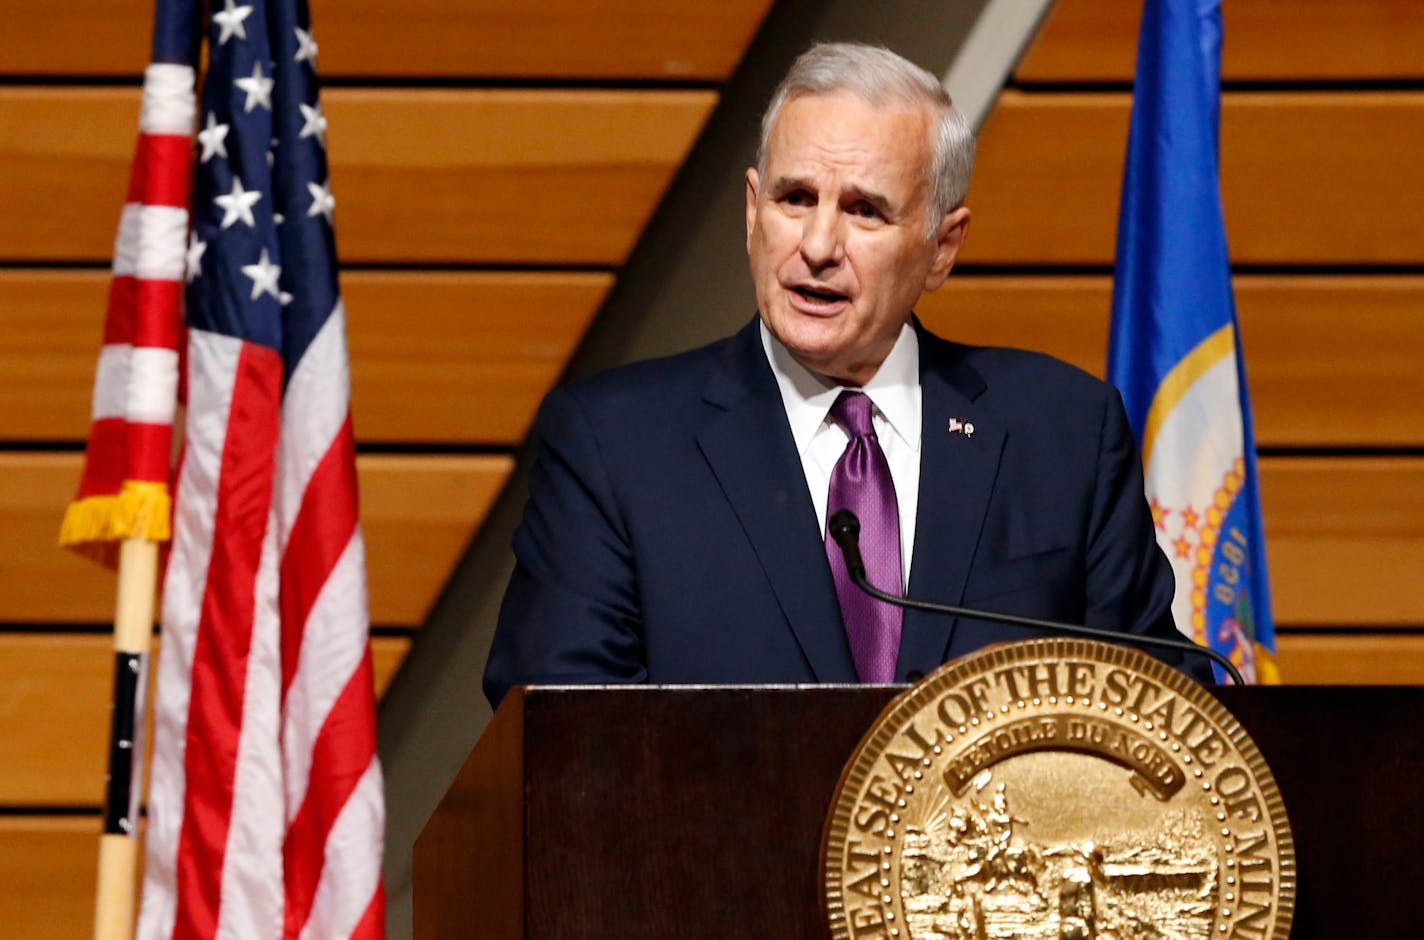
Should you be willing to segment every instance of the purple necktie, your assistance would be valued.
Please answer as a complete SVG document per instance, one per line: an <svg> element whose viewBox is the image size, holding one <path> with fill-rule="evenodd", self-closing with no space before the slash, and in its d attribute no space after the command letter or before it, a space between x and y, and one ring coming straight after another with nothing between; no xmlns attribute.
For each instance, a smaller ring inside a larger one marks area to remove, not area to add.
<svg viewBox="0 0 1424 940"><path fill-rule="evenodd" d="M902 586L898 508L892 477L872 424L872 402L864 393L844 391L830 409L830 416L851 438L835 466L830 481L826 519L841 509L850 509L860 521L860 546L869 583L885 591L900 594ZM902 610L869 597L852 583L839 547L827 536L826 547L850 647L861 682L893 683L901 635Z"/></svg>

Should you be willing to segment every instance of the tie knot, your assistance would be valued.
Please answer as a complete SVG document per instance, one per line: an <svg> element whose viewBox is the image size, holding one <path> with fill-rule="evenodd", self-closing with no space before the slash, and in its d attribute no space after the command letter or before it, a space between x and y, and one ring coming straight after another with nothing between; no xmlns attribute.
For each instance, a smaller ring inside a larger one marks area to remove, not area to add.
<svg viewBox="0 0 1424 940"><path fill-rule="evenodd" d="M832 418L851 438L875 436L872 419L872 403L868 396L861 392L843 391L832 406L830 412Z"/></svg>

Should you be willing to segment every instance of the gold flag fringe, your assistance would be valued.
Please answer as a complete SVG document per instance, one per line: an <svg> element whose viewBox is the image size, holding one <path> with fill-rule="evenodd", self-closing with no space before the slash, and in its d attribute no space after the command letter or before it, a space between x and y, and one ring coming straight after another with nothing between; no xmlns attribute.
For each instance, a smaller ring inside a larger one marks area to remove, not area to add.
<svg viewBox="0 0 1424 940"><path fill-rule="evenodd" d="M156 542L168 541L171 536L172 500L166 484L149 482L126 481L117 495L92 496L73 501L68 507L62 523L59 544L110 566L116 565L116 543L128 538L141 538Z"/></svg>

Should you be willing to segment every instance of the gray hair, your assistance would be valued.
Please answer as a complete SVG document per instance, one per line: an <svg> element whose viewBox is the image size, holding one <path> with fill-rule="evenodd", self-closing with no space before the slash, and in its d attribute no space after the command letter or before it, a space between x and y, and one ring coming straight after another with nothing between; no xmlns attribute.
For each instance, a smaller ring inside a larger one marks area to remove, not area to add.
<svg viewBox="0 0 1424 940"><path fill-rule="evenodd" d="M891 102L934 109L939 115L931 134L931 162L928 169L931 194L930 232L932 236L944 214L964 204L974 160L975 140L967 121L954 105L940 81L929 72L886 48L860 43L818 43L799 56L774 92L763 117L757 157L758 177L765 177L768 141L781 110L790 101L803 95L851 91L874 106Z"/></svg>

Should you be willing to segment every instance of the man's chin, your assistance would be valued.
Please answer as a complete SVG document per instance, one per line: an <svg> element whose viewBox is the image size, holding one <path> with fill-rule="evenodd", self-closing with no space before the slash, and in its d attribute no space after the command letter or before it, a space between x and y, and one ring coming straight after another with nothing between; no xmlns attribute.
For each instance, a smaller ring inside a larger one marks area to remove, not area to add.
<svg viewBox="0 0 1424 940"><path fill-rule="evenodd" d="M794 316L792 320L780 319L768 322L768 327L773 336L800 362L804 364L808 361L822 362L833 358L847 345L840 333L839 324L833 320Z"/></svg>
<svg viewBox="0 0 1424 940"><path fill-rule="evenodd" d="M847 381L844 346L841 344L809 341L787 342L783 340L783 344L793 359L808 370L836 381Z"/></svg>
<svg viewBox="0 0 1424 940"><path fill-rule="evenodd" d="M841 304L835 309L816 312L802 309L788 303L781 306L777 313L768 319L768 324L774 334L789 346L794 343L808 347L824 346L833 348L845 343L844 335L853 317L853 311L849 304Z"/></svg>

